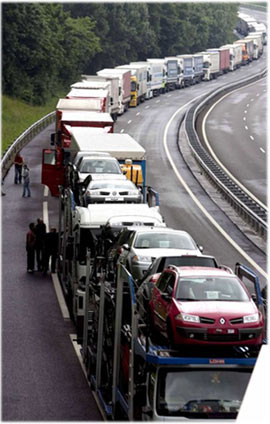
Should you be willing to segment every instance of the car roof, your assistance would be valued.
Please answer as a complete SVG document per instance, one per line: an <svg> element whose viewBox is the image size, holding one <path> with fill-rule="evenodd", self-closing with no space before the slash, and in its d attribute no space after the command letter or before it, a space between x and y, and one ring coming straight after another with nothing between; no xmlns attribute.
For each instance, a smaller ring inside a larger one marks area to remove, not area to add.
<svg viewBox="0 0 270 424"><path fill-rule="evenodd" d="M115 184L119 184L128 185L126 184L132 185L137 189L136 185L130 180L126 178L127 179L111 178L104 178L100 179L92 179L92 181L90 181L89 185L91 185L91 183L107 183L111 185L112 184L117 183ZM108 174L103 174L107 176ZM113 175L114 174L109 174L111 175Z"/></svg>
<svg viewBox="0 0 270 424"><path fill-rule="evenodd" d="M117 161L117 162L119 161L115 158L111 156L102 155L98 155L94 154L96 155L83 156L80 158L82 162L86 160L102 160Z"/></svg>
<svg viewBox="0 0 270 424"><path fill-rule="evenodd" d="M146 227L148 228L142 227L144 228L138 228L135 230L138 234L141 233L155 232L160 233L167 233L167 234L171 233L175 233L190 236L191 238L190 234L185 231L181 230L177 230L172 228L164 227Z"/></svg>
<svg viewBox="0 0 270 424"><path fill-rule="evenodd" d="M177 267L173 268L177 270L181 277L207 277L224 276L236 277L236 275L232 273L229 269L219 268L201 267L197 267L187 266L189 267L179 266L181 267Z"/></svg>

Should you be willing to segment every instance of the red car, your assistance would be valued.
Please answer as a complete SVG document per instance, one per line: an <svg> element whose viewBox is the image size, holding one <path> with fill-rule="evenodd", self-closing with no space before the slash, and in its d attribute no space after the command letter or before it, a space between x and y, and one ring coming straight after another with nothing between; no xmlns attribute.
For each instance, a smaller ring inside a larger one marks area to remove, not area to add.
<svg viewBox="0 0 270 424"><path fill-rule="evenodd" d="M152 323L155 330L170 340L172 345L237 345L250 345L256 347L261 345L264 337L264 317L257 307L242 281L229 269L197 267L180 267L170 266L161 273L153 289L152 298L149 303Z"/></svg>

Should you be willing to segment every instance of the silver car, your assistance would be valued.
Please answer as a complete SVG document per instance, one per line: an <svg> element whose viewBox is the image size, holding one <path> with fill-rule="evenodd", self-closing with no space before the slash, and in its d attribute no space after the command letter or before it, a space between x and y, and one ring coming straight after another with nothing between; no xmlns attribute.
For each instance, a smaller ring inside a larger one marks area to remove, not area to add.
<svg viewBox="0 0 270 424"><path fill-rule="evenodd" d="M125 265L132 275L135 280L141 279L155 258L169 255L173 256L186 255L201 255L203 248L198 246L191 236L187 232L168 228L163 228L153 227L148 229L144 228L138 228L130 233L124 245L121 246L121 252L118 260Z"/></svg>
<svg viewBox="0 0 270 424"><path fill-rule="evenodd" d="M83 195L85 205L92 203L142 203L142 195L141 190L138 189L134 183L127 179L122 180L116 179L117 180L99 179L93 179L89 184L86 189Z"/></svg>
<svg viewBox="0 0 270 424"><path fill-rule="evenodd" d="M119 163L117 159L113 157L98 157L85 156L81 157L77 164L78 178L80 182L84 181L86 177L90 174L102 174L104 178L108 178L108 174L113 176L116 175L121 175L124 177Z"/></svg>

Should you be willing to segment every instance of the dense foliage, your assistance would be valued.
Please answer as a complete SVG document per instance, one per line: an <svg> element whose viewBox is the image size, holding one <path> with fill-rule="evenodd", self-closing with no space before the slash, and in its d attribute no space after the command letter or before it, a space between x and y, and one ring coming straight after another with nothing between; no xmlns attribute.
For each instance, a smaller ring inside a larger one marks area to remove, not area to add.
<svg viewBox="0 0 270 424"><path fill-rule="evenodd" d="M43 104L55 91L58 86L67 87L84 73L93 73L104 67L112 67L132 61L144 60L148 57L163 57L180 54L197 52L210 47L216 47L232 41L233 29L236 26L238 3L142 3L131 2L113 3L92 2L86 3L49 3L2 3L2 89L5 94L22 99L33 104Z"/></svg>

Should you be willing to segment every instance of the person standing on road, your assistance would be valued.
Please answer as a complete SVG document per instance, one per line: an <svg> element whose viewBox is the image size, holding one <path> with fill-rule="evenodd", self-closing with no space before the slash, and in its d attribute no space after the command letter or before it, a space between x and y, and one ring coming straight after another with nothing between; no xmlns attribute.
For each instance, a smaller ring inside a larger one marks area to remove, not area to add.
<svg viewBox="0 0 270 424"><path fill-rule="evenodd" d="M43 261L43 256L44 244L46 233L46 226L42 219L38 218L37 223L34 230L36 237L35 247L36 255L36 259L37 263L38 271L42 271Z"/></svg>
<svg viewBox="0 0 270 424"><path fill-rule="evenodd" d="M22 197L26 197L26 193L27 191L28 195L27 197L31 197L30 184L30 170L27 165L28 164L24 164L23 167L22 174L24 182L23 185L23 192Z"/></svg>
<svg viewBox="0 0 270 424"><path fill-rule="evenodd" d="M34 272L35 258L35 246L36 236L34 232L35 226L35 224L34 223L30 223L29 226L29 231L27 232L26 239L27 262L27 272L32 273Z"/></svg>
<svg viewBox="0 0 270 424"><path fill-rule="evenodd" d="M15 157L14 159L15 173L14 180L14 184L21 184L22 180L22 173L23 163L23 159L19 152L18 152Z"/></svg>
<svg viewBox="0 0 270 424"><path fill-rule="evenodd" d="M43 273L45 276L49 268L49 260L51 256L51 272L55 274L56 268L56 263L58 248L58 233L56 232L56 228L52 227L50 230L50 232L45 235L44 248L44 258Z"/></svg>

